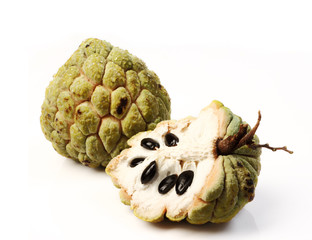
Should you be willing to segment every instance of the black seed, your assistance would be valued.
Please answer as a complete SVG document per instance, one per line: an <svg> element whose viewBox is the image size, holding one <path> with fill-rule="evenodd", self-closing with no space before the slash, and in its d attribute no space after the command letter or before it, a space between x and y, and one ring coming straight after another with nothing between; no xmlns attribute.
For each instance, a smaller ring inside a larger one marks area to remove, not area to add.
<svg viewBox="0 0 312 240"><path fill-rule="evenodd" d="M88 48L90 45L91 44L88 44L84 47Z"/></svg>
<svg viewBox="0 0 312 240"><path fill-rule="evenodd" d="M154 161L150 163L144 170L141 176L141 183L144 184L145 184L152 180L156 173L157 167L156 162Z"/></svg>
<svg viewBox="0 0 312 240"><path fill-rule="evenodd" d="M136 158L131 161L130 166L131 168L135 167L140 164L146 159L144 158Z"/></svg>
<svg viewBox="0 0 312 240"><path fill-rule="evenodd" d="M160 147L160 146L158 142L150 138L144 138L143 140L142 138L141 145L141 146L149 150L157 150L155 149Z"/></svg>
<svg viewBox="0 0 312 240"><path fill-rule="evenodd" d="M168 176L161 181L158 187L158 192L162 194L166 194L167 192L173 188L178 178L177 174L173 174L173 175Z"/></svg>
<svg viewBox="0 0 312 240"><path fill-rule="evenodd" d="M167 133L165 136L165 142L166 146L173 147L171 146L176 146L179 141L179 138L175 135L172 133Z"/></svg>
<svg viewBox="0 0 312 240"><path fill-rule="evenodd" d="M194 172L190 170L189 170L182 172L179 176L176 183L176 193L179 195L181 195L185 193L190 185L192 184L193 178L194 176Z"/></svg>

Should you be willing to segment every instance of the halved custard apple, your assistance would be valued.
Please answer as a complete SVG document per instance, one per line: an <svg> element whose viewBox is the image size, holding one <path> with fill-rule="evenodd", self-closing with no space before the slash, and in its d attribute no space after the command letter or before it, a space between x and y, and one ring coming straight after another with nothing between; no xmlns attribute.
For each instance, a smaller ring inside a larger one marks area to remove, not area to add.
<svg viewBox="0 0 312 240"><path fill-rule="evenodd" d="M151 222L158 222L163 220L164 216L173 221L180 221L184 219L193 224L203 224L210 221L216 223L230 221L246 203L253 200L260 169L260 160L261 148L251 147L260 142L254 132L259 125L260 115L256 126L252 129L221 103L214 100L210 105L202 110L197 118L190 117L180 120L170 120L159 123L153 131L141 132L131 138L128 142L131 148L125 150L111 161L105 170L112 178L115 185L120 188L120 196L123 203L130 205L136 216L143 220Z"/></svg>

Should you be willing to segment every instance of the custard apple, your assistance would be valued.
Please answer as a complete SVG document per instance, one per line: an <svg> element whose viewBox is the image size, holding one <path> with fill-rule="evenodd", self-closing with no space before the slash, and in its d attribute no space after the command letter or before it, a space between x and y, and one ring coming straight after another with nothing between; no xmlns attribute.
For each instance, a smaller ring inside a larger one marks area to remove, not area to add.
<svg viewBox="0 0 312 240"><path fill-rule="evenodd" d="M139 132L154 129L157 123L163 120L170 119L170 99L168 94L156 74L148 69L143 61L134 56L127 51L113 46L109 43L98 39L91 38L84 41L63 66L56 73L46 90L40 119L42 131L47 139L52 142L54 149L63 156L74 159L89 167L106 166L111 159L119 154L127 145L127 141L130 137Z"/></svg>
<svg viewBox="0 0 312 240"><path fill-rule="evenodd" d="M172 221L180 221L184 219L193 224L203 224L207 222L219 223L231 220L246 203L253 200L260 170L260 160L261 148L257 147L259 140L255 133L260 121L260 111L257 124L251 129L248 124L244 123L240 117L234 114L220 102L214 100L210 105L202 110L197 118L191 117L176 121L170 120L159 123L153 131L147 131L136 134L127 142L131 147L123 151L108 164L106 171L112 178L113 182L120 189L120 198L123 203L131 206L136 216L143 220L151 222L158 222L163 220L165 216Z"/></svg>

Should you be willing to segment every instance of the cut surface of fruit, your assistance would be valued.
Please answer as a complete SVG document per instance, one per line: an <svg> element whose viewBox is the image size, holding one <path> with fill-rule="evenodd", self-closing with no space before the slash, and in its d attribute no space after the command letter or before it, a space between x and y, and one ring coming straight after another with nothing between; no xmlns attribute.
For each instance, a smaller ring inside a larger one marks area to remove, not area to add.
<svg viewBox="0 0 312 240"><path fill-rule="evenodd" d="M202 224L208 222L227 222L249 201L253 200L255 188L260 170L260 148L253 149L246 145L234 148L228 154L220 154L217 143L230 137L236 138L242 125L246 127L245 136L251 131L250 127L242 122L241 118L235 115L219 101L213 101L210 105L203 109L197 118L189 117L179 120L170 120L159 123L153 131L141 132L131 138L128 142L130 148L125 150L111 161L105 170L111 177L116 186L121 188L121 200L131 206L136 216L146 221L155 222L163 220L165 216L172 221L180 221L186 218L191 224ZM255 144L260 143L254 132L250 140Z"/></svg>

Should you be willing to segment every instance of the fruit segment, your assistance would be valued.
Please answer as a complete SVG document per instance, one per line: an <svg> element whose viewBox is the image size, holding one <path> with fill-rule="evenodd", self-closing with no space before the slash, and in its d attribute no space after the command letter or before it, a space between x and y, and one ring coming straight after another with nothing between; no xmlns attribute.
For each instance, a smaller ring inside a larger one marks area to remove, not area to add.
<svg viewBox="0 0 312 240"><path fill-rule="evenodd" d="M128 142L130 148L124 151L107 165L106 171L112 178L116 186L121 188L120 195L122 201L130 205L136 216L146 221L155 222L161 221L166 217L172 221L180 221L184 219L193 224L202 224L208 222L225 222L230 220L246 203L254 198L255 188L260 168L260 150L244 145L236 149L234 143L248 134L251 130L249 126L242 123L241 118L235 115L219 101L213 101L210 105L203 109L197 118L189 117L178 121L170 120L159 123L153 131L139 133L131 138ZM258 138L252 134L252 141L258 144ZM222 151L228 152L223 155ZM219 145L223 149L218 149Z"/></svg>

